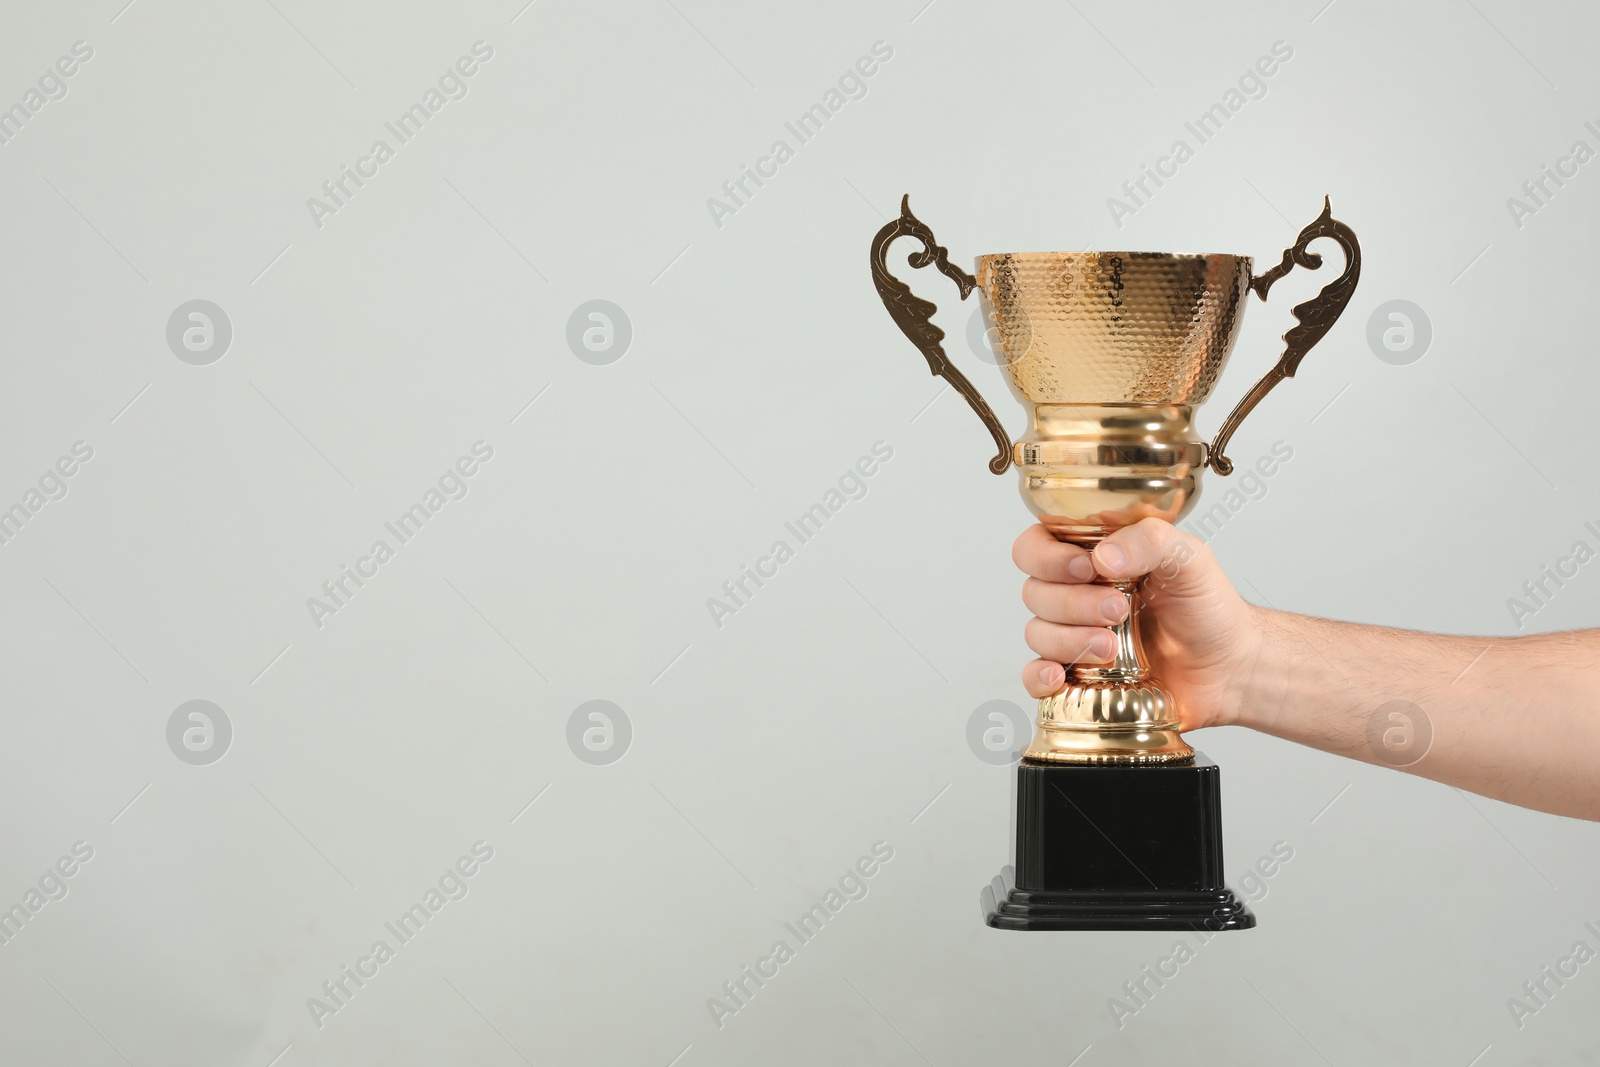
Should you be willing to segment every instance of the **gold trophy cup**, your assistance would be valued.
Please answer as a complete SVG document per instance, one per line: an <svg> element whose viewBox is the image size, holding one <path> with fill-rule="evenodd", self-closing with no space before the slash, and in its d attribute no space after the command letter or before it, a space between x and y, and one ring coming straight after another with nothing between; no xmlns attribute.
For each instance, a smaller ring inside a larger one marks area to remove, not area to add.
<svg viewBox="0 0 1600 1067"><path fill-rule="evenodd" d="M986 424L998 448L988 467L997 475L1016 463L1023 501L1056 538L1090 549L1113 531L1151 516L1177 523L1194 505L1204 467L1226 476L1233 468L1224 451L1237 426L1280 380L1293 376L1305 354L1327 333L1351 299L1361 268L1356 235L1325 207L1270 271L1255 277L1248 255L1137 252L998 253L978 257L975 276L953 265L929 228L912 214L906 197L899 216L879 230L870 249L873 279L889 315L926 358L933 373L951 382ZM1179 736L1177 706L1144 662L1139 638L1139 583L1116 582L1131 604L1127 618L1115 627L1116 657L1106 666L1069 665L1065 691L1038 702L1038 731L1023 753L1024 766L1193 764L1195 751ZM1345 269L1312 299L1292 308L1298 323L1284 335L1285 349L1277 363L1234 408L1208 447L1192 426L1195 409L1208 398L1228 359L1250 290L1265 300L1272 285L1298 266L1317 270L1323 261L1308 246L1321 237L1340 245ZM903 236L922 244L907 260L914 269L932 265L957 284L963 300L977 288L1007 383L1028 414L1028 429L1015 445L976 388L949 360L940 344L945 334L930 321L937 306L914 295L887 267L889 244ZM1025 847L1019 811L1019 885Z"/></svg>

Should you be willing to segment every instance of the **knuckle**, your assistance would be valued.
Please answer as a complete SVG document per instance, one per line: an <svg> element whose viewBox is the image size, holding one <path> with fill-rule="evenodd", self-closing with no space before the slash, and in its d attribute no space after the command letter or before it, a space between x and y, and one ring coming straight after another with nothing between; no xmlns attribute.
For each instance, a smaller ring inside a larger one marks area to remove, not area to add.
<svg viewBox="0 0 1600 1067"><path fill-rule="evenodd" d="M1193 535L1183 531L1177 531L1170 554L1175 566L1185 566L1198 561L1207 562L1213 558L1211 550L1206 543Z"/></svg>
<svg viewBox="0 0 1600 1067"><path fill-rule="evenodd" d="M1042 655L1045 653L1041 647L1043 637L1042 620L1036 617L1028 619L1024 627L1024 641L1032 649Z"/></svg>
<svg viewBox="0 0 1600 1067"><path fill-rule="evenodd" d="M1014 563L1019 567L1023 567L1023 561L1032 528L1028 528L1015 539L1011 548L1011 555Z"/></svg>
<svg viewBox="0 0 1600 1067"><path fill-rule="evenodd" d="M1147 517L1135 525L1138 537L1152 548L1164 549L1170 546L1179 532L1169 523L1153 517Z"/></svg>
<svg viewBox="0 0 1600 1067"><path fill-rule="evenodd" d="M1094 629L1082 627L1063 627L1058 635L1057 650L1061 662L1074 662L1084 657L1094 634Z"/></svg>
<svg viewBox="0 0 1600 1067"><path fill-rule="evenodd" d="M1013 563L1017 568L1025 573L1029 572L1027 553L1023 538L1019 538L1013 544L1011 551L1011 558Z"/></svg>

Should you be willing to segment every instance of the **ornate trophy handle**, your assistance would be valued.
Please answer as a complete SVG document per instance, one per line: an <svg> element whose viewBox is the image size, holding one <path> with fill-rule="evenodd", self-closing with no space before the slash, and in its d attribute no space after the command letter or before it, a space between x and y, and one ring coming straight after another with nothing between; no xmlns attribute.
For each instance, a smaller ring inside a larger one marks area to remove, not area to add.
<svg viewBox="0 0 1600 1067"><path fill-rule="evenodd" d="M930 321L937 309L934 303L916 297L908 286L889 271L886 262L887 247L897 238L907 236L920 240L924 248L908 256L908 265L919 269L932 263L959 287L961 299L965 300L977 285L975 277L948 262L948 250L938 245L932 231L910 212L908 193L902 200L900 216L880 229L871 245L871 266L874 283L891 317L927 360L932 374L945 378L967 401L988 428L999 450L987 465L994 474L1003 474L1011 462L1011 444L1008 434L981 394L947 357L940 343L946 334Z"/></svg>
<svg viewBox="0 0 1600 1067"><path fill-rule="evenodd" d="M1261 275L1252 277L1250 287L1264 302L1272 285L1291 271L1295 265L1315 270L1321 266L1322 257L1307 250L1314 239L1328 237L1337 242L1345 255L1345 270L1311 300L1293 307L1292 311L1299 324L1284 333L1285 350L1279 361L1233 409L1209 449L1208 466L1224 477L1232 472L1234 464L1223 454L1227 443L1245 417L1283 379L1293 377L1303 357L1330 329L1349 303L1360 275L1360 248L1355 234L1349 227L1331 216L1331 206L1326 196L1324 210L1314 222L1302 230L1295 244L1284 252L1280 264Z"/></svg>

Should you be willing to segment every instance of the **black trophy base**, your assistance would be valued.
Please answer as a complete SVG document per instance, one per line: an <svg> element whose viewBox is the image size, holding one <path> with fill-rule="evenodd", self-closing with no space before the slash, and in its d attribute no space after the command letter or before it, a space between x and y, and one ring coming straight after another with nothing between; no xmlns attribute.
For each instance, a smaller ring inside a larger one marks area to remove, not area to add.
<svg viewBox="0 0 1600 1067"><path fill-rule="evenodd" d="M1198 752L1192 763L1133 766L1081 766L1022 762L1018 767L1015 867L1008 867L983 890L982 902L988 926L1010 930L1108 930L1175 929L1219 931L1254 928L1255 916L1227 886L1223 874L1220 769Z"/></svg>

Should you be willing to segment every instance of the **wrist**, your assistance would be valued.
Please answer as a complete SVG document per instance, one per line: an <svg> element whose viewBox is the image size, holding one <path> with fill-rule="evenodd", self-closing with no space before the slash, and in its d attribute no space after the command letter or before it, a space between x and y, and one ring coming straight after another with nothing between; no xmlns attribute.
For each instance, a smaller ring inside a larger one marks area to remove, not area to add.
<svg viewBox="0 0 1600 1067"><path fill-rule="evenodd" d="M1264 731L1278 721L1283 713L1293 662L1299 658L1304 641L1277 611L1245 603L1244 623L1240 632L1237 665L1233 674L1234 684L1226 712L1226 723Z"/></svg>

